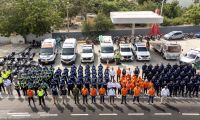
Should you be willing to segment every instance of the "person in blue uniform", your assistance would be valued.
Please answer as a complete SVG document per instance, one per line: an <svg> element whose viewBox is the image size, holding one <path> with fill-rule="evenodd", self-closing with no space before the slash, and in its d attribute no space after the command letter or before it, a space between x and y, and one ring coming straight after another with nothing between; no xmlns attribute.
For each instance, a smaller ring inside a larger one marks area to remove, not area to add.
<svg viewBox="0 0 200 120"><path fill-rule="evenodd" d="M197 79L195 83L194 83L193 96L199 97L198 96L200 85L200 81L198 80Z"/></svg>

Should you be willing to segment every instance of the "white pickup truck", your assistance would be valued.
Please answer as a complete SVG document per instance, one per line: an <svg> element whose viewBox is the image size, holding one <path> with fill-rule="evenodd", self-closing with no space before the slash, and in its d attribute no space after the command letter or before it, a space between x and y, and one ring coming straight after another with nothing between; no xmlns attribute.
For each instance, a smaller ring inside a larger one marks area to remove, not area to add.
<svg viewBox="0 0 200 120"><path fill-rule="evenodd" d="M175 42L161 41L151 41L150 43L153 48L154 49L160 53L164 59L168 59L168 60L172 59L176 60L179 59L181 52L181 45Z"/></svg>

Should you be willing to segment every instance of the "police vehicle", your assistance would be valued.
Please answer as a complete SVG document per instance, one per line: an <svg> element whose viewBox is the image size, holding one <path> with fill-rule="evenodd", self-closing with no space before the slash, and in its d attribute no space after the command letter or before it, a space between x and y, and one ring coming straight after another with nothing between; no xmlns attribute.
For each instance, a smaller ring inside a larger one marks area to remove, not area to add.
<svg viewBox="0 0 200 120"><path fill-rule="evenodd" d="M83 63L94 62L94 54L93 45L88 45L86 44L82 46L81 58L81 62Z"/></svg>
<svg viewBox="0 0 200 120"><path fill-rule="evenodd" d="M100 54L100 61L103 62L114 62L114 47L113 43L112 38L111 36L99 36L100 46L100 52L99 50Z"/></svg>
<svg viewBox="0 0 200 120"><path fill-rule="evenodd" d="M74 38L67 38L64 42L62 47L61 58L61 62L65 64L71 64L75 63L77 55L77 40Z"/></svg>
<svg viewBox="0 0 200 120"><path fill-rule="evenodd" d="M151 58L149 50L147 48L145 43L143 43L137 42L139 43L135 43L133 46L133 52L135 56L136 60L140 61L145 60L149 61Z"/></svg>
<svg viewBox="0 0 200 120"><path fill-rule="evenodd" d="M200 48L194 48L196 49L192 49L187 52L187 53L180 57L180 63L184 63L191 64L195 63L200 62Z"/></svg>
<svg viewBox="0 0 200 120"><path fill-rule="evenodd" d="M47 39L45 39L42 43L39 55L39 60L38 58L39 63L47 63L45 64L50 63L54 63L55 61L55 59L57 55L58 50L56 46L56 40L51 38Z"/></svg>
<svg viewBox="0 0 200 120"><path fill-rule="evenodd" d="M133 59L133 54L132 49L130 44L127 44L123 43L119 45L119 49L121 56L121 61L133 61L134 57Z"/></svg>

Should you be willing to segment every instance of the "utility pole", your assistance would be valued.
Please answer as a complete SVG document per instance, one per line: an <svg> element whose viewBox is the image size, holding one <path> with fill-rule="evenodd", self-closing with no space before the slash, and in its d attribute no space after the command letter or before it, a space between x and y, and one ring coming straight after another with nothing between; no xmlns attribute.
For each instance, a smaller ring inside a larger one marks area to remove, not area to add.
<svg viewBox="0 0 200 120"><path fill-rule="evenodd" d="M165 0L163 0L162 3L161 7L161 11L160 15L162 16L163 8Z"/></svg>
<svg viewBox="0 0 200 120"><path fill-rule="evenodd" d="M67 29L69 33L69 0L67 3Z"/></svg>

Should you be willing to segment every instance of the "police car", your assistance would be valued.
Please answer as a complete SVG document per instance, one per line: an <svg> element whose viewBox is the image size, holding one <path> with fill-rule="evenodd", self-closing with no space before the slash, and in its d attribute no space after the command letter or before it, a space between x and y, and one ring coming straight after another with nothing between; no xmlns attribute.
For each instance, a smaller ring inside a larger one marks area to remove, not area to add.
<svg viewBox="0 0 200 120"><path fill-rule="evenodd" d="M121 56L121 61L133 61L134 58L133 57L132 49L130 44L121 44L119 45L119 49Z"/></svg>
<svg viewBox="0 0 200 120"><path fill-rule="evenodd" d="M83 45L82 47L81 60L82 63L93 62L94 62L94 54L93 45Z"/></svg>
<svg viewBox="0 0 200 120"><path fill-rule="evenodd" d="M135 56L136 60L142 61L143 60L148 60L148 62L151 58L149 50L147 48L145 43L135 43L133 46L133 52Z"/></svg>
<svg viewBox="0 0 200 120"><path fill-rule="evenodd" d="M180 57L180 63L184 63L191 64L195 63L200 62L200 48L194 48L196 49L192 49L187 52L187 53Z"/></svg>

